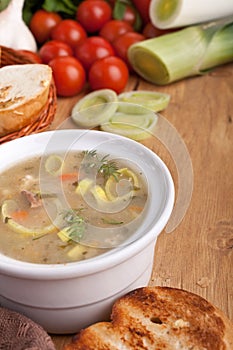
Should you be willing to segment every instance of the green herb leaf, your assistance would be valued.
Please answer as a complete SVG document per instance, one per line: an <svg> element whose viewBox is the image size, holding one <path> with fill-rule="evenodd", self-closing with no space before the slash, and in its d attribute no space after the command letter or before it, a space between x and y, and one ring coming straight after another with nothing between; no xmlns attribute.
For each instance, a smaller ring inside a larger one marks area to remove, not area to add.
<svg viewBox="0 0 233 350"><path fill-rule="evenodd" d="M47 235L47 233L42 233L44 234L38 235L32 238L33 242L35 240L37 240Z"/></svg>
<svg viewBox="0 0 233 350"><path fill-rule="evenodd" d="M66 211L63 217L63 219L68 227L67 230L68 235L71 240L77 241L79 242L83 236L84 233L86 228L86 223L84 219L80 214L80 211L83 209L79 209L77 210L70 210Z"/></svg>
<svg viewBox="0 0 233 350"><path fill-rule="evenodd" d="M104 160L98 171L99 173L103 175L105 179L110 178L108 177L112 176L114 177L116 181L118 181L118 177L119 173L117 171L118 169L116 163L112 161L108 161Z"/></svg>
<svg viewBox="0 0 233 350"><path fill-rule="evenodd" d="M119 221L112 219L102 218L103 223L113 225L120 225L124 223L123 221Z"/></svg>
<svg viewBox="0 0 233 350"><path fill-rule="evenodd" d="M99 174L103 176L105 180L109 178L110 176L114 176L115 180L118 181L118 177L119 173L117 172L118 168L115 162L113 161L108 160L109 155L102 156L101 160L98 156L96 151L92 151L84 151L84 154L86 158L85 161L85 170L92 169L96 170Z"/></svg>

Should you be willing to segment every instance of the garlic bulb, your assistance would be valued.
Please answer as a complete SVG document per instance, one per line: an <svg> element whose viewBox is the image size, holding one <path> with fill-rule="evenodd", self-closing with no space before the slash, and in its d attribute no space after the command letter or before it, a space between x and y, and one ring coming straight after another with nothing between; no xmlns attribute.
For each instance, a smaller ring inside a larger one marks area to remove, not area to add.
<svg viewBox="0 0 233 350"><path fill-rule="evenodd" d="M7 8L0 12L0 45L8 47L15 49L25 50L29 50L35 52L37 49L37 47L35 39L31 32L23 20L22 14L24 2L24 0L11 0Z"/></svg>

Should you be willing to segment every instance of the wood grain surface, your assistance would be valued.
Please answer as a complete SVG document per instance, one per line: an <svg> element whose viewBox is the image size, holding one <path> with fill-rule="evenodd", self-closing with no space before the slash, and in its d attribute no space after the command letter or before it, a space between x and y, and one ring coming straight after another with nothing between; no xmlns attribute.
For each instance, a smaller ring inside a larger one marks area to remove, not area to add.
<svg viewBox="0 0 233 350"><path fill-rule="evenodd" d="M200 295L218 307L233 321L233 65L229 64L218 68L204 76L191 78L162 87L156 86L148 83L136 76L131 77L125 90L150 90L166 92L172 96L169 106L161 114L174 128L185 144L189 153L193 169L192 176L184 180L194 184L190 203L183 219L171 233L162 232L159 237L155 248L154 265L150 285L158 285L182 288ZM152 137L143 143L155 152L164 160L171 172L175 183L176 193L178 193L182 185L175 162L168 149L156 137ZM62 127L62 122L69 116L73 106L82 96L82 94L76 97L59 99L57 113L52 128ZM51 335L57 350L61 350L66 343L70 342L72 335ZM87 89L83 94L88 93Z"/></svg>

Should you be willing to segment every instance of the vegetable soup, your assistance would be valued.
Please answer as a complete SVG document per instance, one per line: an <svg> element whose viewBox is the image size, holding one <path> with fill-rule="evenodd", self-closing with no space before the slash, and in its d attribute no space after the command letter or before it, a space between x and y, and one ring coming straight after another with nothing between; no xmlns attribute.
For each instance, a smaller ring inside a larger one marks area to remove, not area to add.
<svg viewBox="0 0 233 350"><path fill-rule="evenodd" d="M2 172L0 179L0 201L1 209L0 232L0 249L2 254L18 260L43 264L62 264L91 258L104 253L122 244L129 244L133 234L139 227L143 220L148 196L146 180L142 172L127 160L117 159L111 159L109 155L100 154L95 151L72 151L66 154L49 154L28 159Z"/></svg>

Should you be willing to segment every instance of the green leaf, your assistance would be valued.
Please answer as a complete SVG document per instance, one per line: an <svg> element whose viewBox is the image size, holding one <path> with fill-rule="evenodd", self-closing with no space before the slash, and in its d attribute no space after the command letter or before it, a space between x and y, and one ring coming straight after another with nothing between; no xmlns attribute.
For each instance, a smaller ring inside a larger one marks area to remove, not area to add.
<svg viewBox="0 0 233 350"><path fill-rule="evenodd" d="M116 19L121 20L125 17L124 16L127 6L131 7L135 13L136 20L133 26L135 31L140 31L140 30L142 26L142 20L140 15L138 11L135 7L131 2L132 1L122 0L117 0L115 3L113 11L113 18Z"/></svg>
<svg viewBox="0 0 233 350"><path fill-rule="evenodd" d="M121 2L122 1L116 1L113 12L113 16L115 19L122 20L124 16L126 8L126 4Z"/></svg>
<svg viewBox="0 0 233 350"><path fill-rule="evenodd" d="M25 0L23 10L23 18L26 24L29 24L32 16L37 10L42 8L47 11L52 12L56 12L60 14L63 18L68 18L66 17L74 18L77 10L77 6L83 1L81 0L73 0L75 1L67 0L46 0L42 1L34 0ZM8 1L9 3L9 0L5 0L3 1ZM2 0L0 0L0 4Z"/></svg>
<svg viewBox="0 0 233 350"><path fill-rule="evenodd" d="M30 22L32 16L37 10L41 8L42 4L37 2L39 1L37 0L25 0L23 8L23 18L24 22L28 25Z"/></svg>
<svg viewBox="0 0 233 350"><path fill-rule="evenodd" d="M142 27L142 19L139 13L136 9L135 7L136 17L136 21L134 25L134 30L136 31L140 31Z"/></svg>
<svg viewBox="0 0 233 350"><path fill-rule="evenodd" d="M60 12L67 15L75 15L77 8L77 7L72 1L68 0L52 0L54 1L49 0L45 0L42 7L47 11L52 12Z"/></svg>
<svg viewBox="0 0 233 350"><path fill-rule="evenodd" d="M7 8L11 0L0 0L0 11L2 11Z"/></svg>

